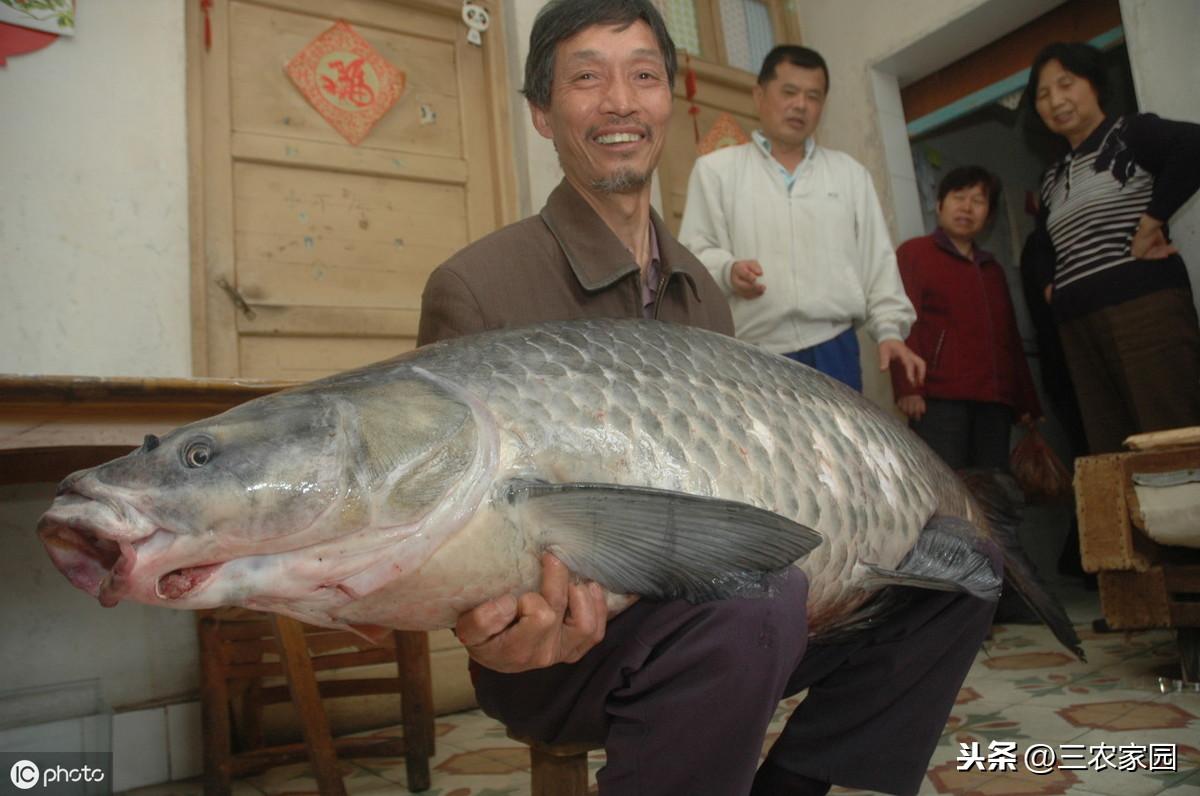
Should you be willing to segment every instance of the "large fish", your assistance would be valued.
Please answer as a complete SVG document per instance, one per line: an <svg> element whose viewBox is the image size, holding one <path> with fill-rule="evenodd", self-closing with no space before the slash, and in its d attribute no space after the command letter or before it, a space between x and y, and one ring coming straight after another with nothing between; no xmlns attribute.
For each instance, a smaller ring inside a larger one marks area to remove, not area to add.
<svg viewBox="0 0 1200 796"><path fill-rule="evenodd" d="M427 629L450 626L461 613L495 596L538 588L541 551L551 550L577 574L606 586L614 609L630 594L698 600L768 591L772 572L794 563L808 574L810 629L818 637L844 631L877 615L887 600L870 598L888 585L956 589L995 599L1000 585L979 545L994 529L960 480L907 429L862 397L814 370L727 337L690 328L646 321L577 321L493 332L429 346L395 359L273 394L146 442L124 458L68 476L38 527L48 553L71 582L110 606L123 599L187 609L234 605L277 612L320 625ZM1070 623L1017 560L1008 561L1019 588L1070 648L1078 649Z"/></svg>

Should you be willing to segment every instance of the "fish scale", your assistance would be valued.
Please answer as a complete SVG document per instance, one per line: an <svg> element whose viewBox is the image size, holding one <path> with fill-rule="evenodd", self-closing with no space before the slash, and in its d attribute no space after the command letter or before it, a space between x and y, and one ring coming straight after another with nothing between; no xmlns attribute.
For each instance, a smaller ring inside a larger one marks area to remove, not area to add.
<svg viewBox="0 0 1200 796"><path fill-rule="evenodd" d="M428 350L420 366L490 403L497 424L524 439L528 458L564 481L608 481L621 484L651 486L744 502L782 514L823 534L824 542L798 565L810 576L810 612L815 616L833 616L855 607L868 595L856 584L852 563L863 559L890 568L899 563L935 511L965 517L968 500L951 473L902 427L856 393L803 365L739 342L665 324L599 321L556 325L496 334L489 345L472 345L468 356L455 340ZM594 441L613 432L613 417L635 417L623 458L562 461L561 451L586 452L604 448ZM672 418L685 411L694 416L685 436ZM829 448L819 467L813 467L812 454L822 443ZM821 472L833 473L833 485L822 483ZM745 432L749 421L760 434Z"/></svg>

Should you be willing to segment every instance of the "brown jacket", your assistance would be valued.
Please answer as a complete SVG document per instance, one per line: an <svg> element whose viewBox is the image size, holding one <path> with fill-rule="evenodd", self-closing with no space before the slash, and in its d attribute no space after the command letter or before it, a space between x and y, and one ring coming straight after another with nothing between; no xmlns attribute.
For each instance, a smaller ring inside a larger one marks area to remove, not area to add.
<svg viewBox="0 0 1200 796"><path fill-rule="evenodd" d="M541 213L503 228L466 247L436 269L427 282L422 301L417 345L497 328L514 327L544 321L590 318L642 318L640 271L633 257L586 201L564 180L552 193ZM655 306L655 318L733 335L732 316L723 294L701 263L672 236L659 216L651 209L651 219L657 234L663 281Z"/></svg>

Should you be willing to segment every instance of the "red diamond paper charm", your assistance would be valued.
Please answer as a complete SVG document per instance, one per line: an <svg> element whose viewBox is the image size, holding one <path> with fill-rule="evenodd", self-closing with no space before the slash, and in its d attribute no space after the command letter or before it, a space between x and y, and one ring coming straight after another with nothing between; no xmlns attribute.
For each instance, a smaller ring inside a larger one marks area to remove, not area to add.
<svg viewBox="0 0 1200 796"><path fill-rule="evenodd" d="M697 146L698 154L705 155L724 147L740 145L749 142L750 138L730 113L721 113L708 132L700 141Z"/></svg>
<svg viewBox="0 0 1200 796"><path fill-rule="evenodd" d="M386 60L346 22L339 21L297 53L286 68L287 73L306 98L327 122L353 145L358 145L388 110L396 103L404 89L406 75Z"/></svg>

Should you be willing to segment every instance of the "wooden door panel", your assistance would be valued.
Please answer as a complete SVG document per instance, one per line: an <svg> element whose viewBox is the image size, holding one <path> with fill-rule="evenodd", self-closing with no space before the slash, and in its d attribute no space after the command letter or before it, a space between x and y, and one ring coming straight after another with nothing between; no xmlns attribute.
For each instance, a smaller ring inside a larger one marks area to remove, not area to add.
<svg viewBox="0 0 1200 796"><path fill-rule="evenodd" d="M249 335L242 338L239 366L243 377L261 379L306 381L393 357L413 347L413 341L401 342L387 338L369 337L352 337L328 338L301 336L263 336Z"/></svg>
<svg viewBox="0 0 1200 796"><path fill-rule="evenodd" d="M688 111L691 105L682 94L681 88L677 85L672 118L659 171L664 219L674 234L678 234L685 205L688 181L696 158L696 128ZM747 134L759 126L751 94L754 77L739 70L697 64L699 83L694 105L699 108L698 125L701 137L707 132L722 113L729 113Z"/></svg>
<svg viewBox="0 0 1200 796"><path fill-rule="evenodd" d="M196 372L210 375L310 378L394 355L413 346L423 285L434 268L463 246L511 220L515 204L502 13L496 0L476 0L489 8L493 21L481 47L467 43L458 0L216 0L211 10L213 47L196 51L204 20L189 8L189 61L193 101L204 106L190 117L203 147L193 147L193 168L203 173L203 213L194 223L203 236L194 265L194 316L199 318ZM407 77L403 94L358 146L351 146L312 108L284 71L287 62L337 20L344 19Z"/></svg>
<svg viewBox="0 0 1200 796"><path fill-rule="evenodd" d="M465 195L461 187L298 168L291 169L241 162L235 166L235 246L237 253L239 291L251 305L345 306L418 308L423 284L434 267L467 243Z"/></svg>
<svg viewBox="0 0 1200 796"><path fill-rule="evenodd" d="M234 131L239 131L345 144L345 140L318 113L298 91L285 71L286 63L333 23L330 19L297 14L238 2L232 5L231 77ZM364 147L454 157L462 155L461 125L454 48L456 29L447 19L438 31L440 41L362 26L354 28L388 61L405 73L405 89L395 106L377 123ZM420 108L424 105L436 115L424 122Z"/></svg>
<svg viewBox="0 0 1200 796"><path fill-rule="evenodd" d="M307 167L395 178L416 179L432 183L442 183L465 186L468 181L468 161L460 157L443 157L357 147L291 138L247 133L235 133L231 136L232 156L235 161L271 163L292 167L301 164Z"/></svg>

